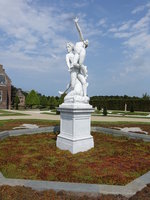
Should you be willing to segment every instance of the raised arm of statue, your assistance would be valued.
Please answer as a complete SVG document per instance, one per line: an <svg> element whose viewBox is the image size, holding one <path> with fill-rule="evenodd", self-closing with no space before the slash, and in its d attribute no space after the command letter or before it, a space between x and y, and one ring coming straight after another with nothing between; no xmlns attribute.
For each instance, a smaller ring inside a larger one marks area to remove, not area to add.
<svg viewBox="0 0 150 200"><path fill-rule="evenodd" d="M74 20L77 30L79 33L79 34L81 41L85 42L84 41L84 40L82 32L80 27L78 23L79 18L78 20L77 16Z"/></svg>

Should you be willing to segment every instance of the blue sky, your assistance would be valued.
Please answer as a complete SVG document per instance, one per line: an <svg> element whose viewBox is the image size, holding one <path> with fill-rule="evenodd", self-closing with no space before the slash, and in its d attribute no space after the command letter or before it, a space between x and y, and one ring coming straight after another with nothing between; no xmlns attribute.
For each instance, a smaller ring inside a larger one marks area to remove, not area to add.
<svg viewBox="0 0 150 200"><path fill-rule="evenodd" d="M146 0L81 0L5 0L0 0L0 62L5 68L7 73L10 77L13 85L27 91L34 89L39 92L46 95L58 95L58 91L64 89L71 79L65 62L66 46L66 42L70 41L74 43L80 39L72 19L76 16L79 17L79 22L85 39L89 39L89 45L85 62L88 68L88 80L89 84L88 91L88 96L99 95L120 95L141 96L146 92L150 95L150 1Z"/></svg>

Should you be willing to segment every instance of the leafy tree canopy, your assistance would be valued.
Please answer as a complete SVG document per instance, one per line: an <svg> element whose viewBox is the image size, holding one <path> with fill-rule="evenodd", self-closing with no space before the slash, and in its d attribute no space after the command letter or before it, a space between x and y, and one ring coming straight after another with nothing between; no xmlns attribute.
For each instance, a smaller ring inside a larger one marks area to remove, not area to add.
<svg viewBox="0 0 150 200"><path fill-rule="evenodd" d="M32 107L34 105L39 105L40 104L40 100L38 95L37 94L34 90L31 90L29 94L27 95L26 100L26 104L27 106L31 106Z"/></svg>

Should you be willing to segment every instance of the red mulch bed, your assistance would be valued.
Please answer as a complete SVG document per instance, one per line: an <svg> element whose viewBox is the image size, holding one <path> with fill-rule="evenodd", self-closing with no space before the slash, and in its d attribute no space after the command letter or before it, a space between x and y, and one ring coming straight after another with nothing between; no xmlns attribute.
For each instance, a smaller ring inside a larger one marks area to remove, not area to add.
<svg viewBox="0 0 150 200"><path fill-rule="evenodd" d="M15 120L2 120L0 124L0 131L11 130L15 127L19 127L21 125L25 123L28 124L35 124L40 126L41 127L48 126L52 126L59 125L59 122L57 121L40 120L31 119L19 119ZM112 128L116 129L118 127L122 128L127 127L138 127L142 129L144 131L148 132L149 136L150 134L150 124L143 124L136 122L138 123L125 123L127 122L119 123L120 124L115 123L107 122L109 123L103 122L105 123L93 123L92 127L93 126L99 126L108 128Z"/></svg>
<svg viewBox="0 0 150 200"><path fill-rule="evenodd" d="M59 125L59 122L55 121L45 120L27 119L16 119L18 120L14 119L16 120L4 120L0 121L0 133L1 131L12 130L14 127L18 127L24 124L35 124L39 126L40 127L54 126Z"/></svg>
<svg viewBox="0 0 150 200"><path fill-rule="evenodd" d="M139 140L129 139L125 137L118 137L97 133L93 133L95 145L95 147L86 152L81 152L77 154L73 155L68 151L62 151L56 147L56 135L54 134L47 133L43 134L27 135L15 137L10 137L0 141L0 170L5 177L14 178L18 178L40 180L60 181L65 182L95 183L99 184L122 185L126 184L150 170L150 143L144 142Z"/></svg>

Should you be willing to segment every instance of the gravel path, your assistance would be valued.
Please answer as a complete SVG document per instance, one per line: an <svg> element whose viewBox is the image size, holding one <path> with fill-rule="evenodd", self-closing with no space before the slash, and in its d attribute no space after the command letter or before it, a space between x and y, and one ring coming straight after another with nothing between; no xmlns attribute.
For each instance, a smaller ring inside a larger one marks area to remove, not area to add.
<svg viewBox="0 0 150 200"><path fill-rule="evenodd" d="M60 120L60 116L58 115L54 115L49 113L51 112L47 112L50 114L43 114L41 113L45 111L18 111L14 110L16 111L10 111L12 112L16 112L21 113L28 114L30 115L18 116L0 116L0 120L15 119L39 119L56 120ZM135 118L121 117L99 116L92 116L92 121L111 121L109 122L116 121L123 121L140 122L150 122L150 119L144 118Z"/></svg>

